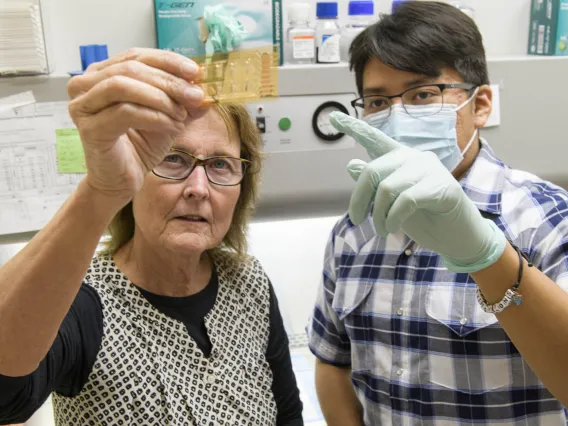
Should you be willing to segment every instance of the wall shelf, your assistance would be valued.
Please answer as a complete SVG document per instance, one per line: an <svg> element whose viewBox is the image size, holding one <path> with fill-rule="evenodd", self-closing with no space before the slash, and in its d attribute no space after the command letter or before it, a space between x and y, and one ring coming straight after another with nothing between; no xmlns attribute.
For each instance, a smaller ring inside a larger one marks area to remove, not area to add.
<svg viewBox="0 0 568 426"><path fill-rule="evenodd" d="M347 63L325 65L285 65L279 68L279 92L281 96L295 96L312 94L355 93L356 89L354 74L349 71ZM0 97L6 96L28 90L33 90L37 100L41 102L68 100L66 86L70 78L68 74L58 73L48 75L21 77L8 77L0 78ZM568 64L568 56L560 57L527 56L512 56L490 57L487 62L491 72L492 65L539 64Z"/></svg>

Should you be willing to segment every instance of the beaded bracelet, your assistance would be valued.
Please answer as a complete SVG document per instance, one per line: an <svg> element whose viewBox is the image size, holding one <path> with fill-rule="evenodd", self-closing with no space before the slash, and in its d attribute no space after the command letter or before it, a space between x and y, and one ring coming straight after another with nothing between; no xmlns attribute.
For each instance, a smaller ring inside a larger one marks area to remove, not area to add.
<svg viewBox="0 0 568 426"><path fill-rule="evenodd" d="M477 287L477 300L481 307L485 312L494 314L502 312L512 303L518 306L523 302L523 296L517 292L523 276L523 265L524 267L523 257L528 261L528 267L532 267L533 265L525 254L516 246L509 241L511 245L517 252L519 259L519 269L517 282L513 286L513 287L507 290L504 297L500 302L490 305L483 295L479 287Z"/></svg>

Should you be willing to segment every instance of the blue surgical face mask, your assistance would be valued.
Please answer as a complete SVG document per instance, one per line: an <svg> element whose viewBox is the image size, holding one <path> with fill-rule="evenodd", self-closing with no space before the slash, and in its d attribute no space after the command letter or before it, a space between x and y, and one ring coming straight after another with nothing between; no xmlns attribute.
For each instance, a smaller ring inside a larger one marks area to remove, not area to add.
<svg viewBox="0 0 568 426"><path fill-rule="evenodd" d="M412 114L411 116L402 104L394 104L390 113L386 111L380 112L366 116L363 120L403 145L423 151L430 151L435 153L444 166L450 171L454 170L461 162L476 138L478 131L476 130L464 150L460 150L457 141L457 112L471 102L477 93L477 89L468 100L458 107L454 105L445 105L405 106Z"/></svg>

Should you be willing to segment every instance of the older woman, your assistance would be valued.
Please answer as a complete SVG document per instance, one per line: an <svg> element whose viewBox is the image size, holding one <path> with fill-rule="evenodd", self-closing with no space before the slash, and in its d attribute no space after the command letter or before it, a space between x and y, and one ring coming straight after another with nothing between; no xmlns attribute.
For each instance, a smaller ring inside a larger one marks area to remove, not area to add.
<svg viewBox="0 0 568 426"><path fill-rule="evenodd" d="M93 66L83 75L69 81L70 112L80 132L86 157L87 175L53 219L0 272L0 424L25 421L53 391L56 425L302 425L299 395L291 366L288 344L274 292L259 263L246 255L245 229L257 195L260 164L260 138L245 108L237 105L202 107L203 91L192 82L198 77L198 67L190 60L166 51L133 50ZM112 238L105 253L92 257L102 235L109 226Z"/></svg>

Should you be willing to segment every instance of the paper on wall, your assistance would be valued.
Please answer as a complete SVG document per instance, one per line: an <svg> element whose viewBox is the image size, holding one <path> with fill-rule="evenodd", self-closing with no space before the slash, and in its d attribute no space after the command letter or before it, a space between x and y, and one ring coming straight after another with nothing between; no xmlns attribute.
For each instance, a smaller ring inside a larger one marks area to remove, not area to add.
<svg viewBox="0 0 568 426"><path fill-rule="evenodd" d="M84 175L79 173L67 174L59 174L56 156L56 129L64 129L75 128L69 115L67 102L51 102L49 103L36 103L14 108L0 112L0 234L12 234L39 230L46 224L73 190Z"/></svg>
<svg viewBox="0 0 568 426"><path fill-rule="evenodd" d="M74 129L56 129L56 147L57 155L58 173L85 173L87 172L84 152L79 133L77 129L73 128Z"/></svg>
<svg viewBox="0 0 568 426"><path fill-rule="evenodd" d="M27 91L21 93L1 98L0 99L0 112L12 109L31 104L35 103L36 101L32 91Z"/></svg>

